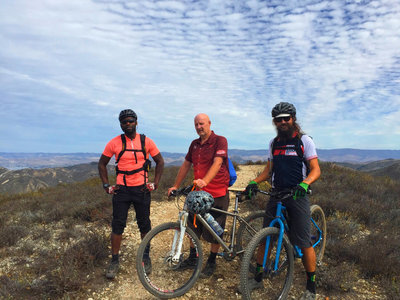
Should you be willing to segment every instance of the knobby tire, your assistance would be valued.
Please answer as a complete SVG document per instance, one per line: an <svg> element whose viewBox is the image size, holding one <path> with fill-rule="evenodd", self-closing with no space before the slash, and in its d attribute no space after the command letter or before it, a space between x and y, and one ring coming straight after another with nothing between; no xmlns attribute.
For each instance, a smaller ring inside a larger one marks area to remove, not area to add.
<svg viewBox="0 0 400 300"><path fill-rule="evenodd" d="M202 265L203 257L202 247L200 241L194 232L190 228L186 227L185 235L182 247L182 253L180 261L178 264L173 263L168 259L175 231L178 230L180 234L180 224L176 221L159 225L146 234L138 249L136 261L136 265L138 276L145 289L155 296L164 299L178 297L186 293L195 283L199 277ZM179 270L177 268L181 262L189 257L190 249L190 241L192 241L197 251L197 263L193 269ZM152 266L152 271L147 275L143 262L143 258L147 244L151 244L150 255Z"/></svg>
<svg viewBox="0 0 400 300"><path fill-rule="evenodd" d="M264 271L262 280L263 286L262 288L251 291L249 288L249 279L253 279L255 275L254 268L256 261L258 246L264 243L267 237L271 237L270 248L271 249L269 261L266 265L270 271L275 261L276 248L279 232L278 228L271 227L267 227L258 232L253 238L247 247L241 263L240 280L240 289L242 293L242 299L286 299L290 290L293 279L294 265L294 255L293 248L285 234L282 241L282 247L280 253L280 257L277 272Z"/></svg>
<svg viewBox="0 0 400 300"><path fill-rule="evenodd" d="M317 265L321 265L321 264L324 254L326 243L326 238L327 234L326 223L325 215L321 207L317 205L312 205L310 209L311 213L311 217L316 223L320 230L322 230L321 234L311 220L311 238L313 245L317 242L320 237L322 238L321 240L314 248L316 255L316 257Z"/></svg>
<svg viewBox="0 0 400 300"><path fill-rule="evenodd" d="M264 218L266 215L265 211L260 210L252 213L244 218L244 219L251 227L255 229L256 233L253 232L245 222L241 223L238 229L236 238L237 252L244 250L245 250L250 241L255 235L255 234L263 228L263 224ZM241 257L243 256L243 252L240 256Z"/></svg>

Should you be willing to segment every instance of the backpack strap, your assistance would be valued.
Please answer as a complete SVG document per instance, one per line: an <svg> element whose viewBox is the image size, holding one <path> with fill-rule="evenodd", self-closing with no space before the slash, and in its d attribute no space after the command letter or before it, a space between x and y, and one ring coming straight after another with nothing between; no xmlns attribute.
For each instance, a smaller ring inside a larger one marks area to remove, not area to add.
<svg viewBox="0 0 400 300"><path fill-rule="evenodd" d="M119 161L122 156L126 150L126 138L124 134L121 134L122 147L122 149L119 154L117 160L116 158L115 164L118 164Z"/></svg>
<svg viewBox="0 0 400 300"><path fill-rule="evenodd" d="M126 175L132 175L137 173L141 171L145 171L144 178L144 182L146 185L146 183L151 166L151 162L148 157L145 145L145 141L146 137L144 134L140 134L141 148L140 150L134 149L126 149L126 138L124 134L121 134L122 148L115 162L116 175L121 174L125 175L123 177L124 183L126 186ZM142 152L144 156L145 161L142 167L134 170L126 171L119 170L118 165L118 163L125 151L130 151L134 152L134 156L137 163L137 159L136 152Z"/></svg>
<svg viewBox="0 0 400 300"><path fill-rule="evenodd" d="M147 153L145 143L146 136L144 134L140 134L141 148L141 152L142 150L145 159L149 158L147 157Z"/></svg>
<svg viewBox="0 0 400 300"><path fill-rule="evenodd" d="M296 150L298 157L300 157L301 158L303 162L306 167L306 174L307 176L310 172L310 170L309 163L304 156L304 145L302 141L300 136L298 134L296 139L297 141Z"/></svg>

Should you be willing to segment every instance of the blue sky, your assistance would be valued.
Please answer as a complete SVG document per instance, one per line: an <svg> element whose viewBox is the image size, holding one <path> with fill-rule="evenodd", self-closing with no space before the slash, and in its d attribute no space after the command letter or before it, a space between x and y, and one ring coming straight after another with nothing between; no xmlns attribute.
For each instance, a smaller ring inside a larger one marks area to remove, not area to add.
<svg viewBox="0 0 400 300"><path fill-rule="evenodd" d="M0 152L102 152L107 141L121 132L117 118L121 109L132 108L138 113L138 131L152 137L161 151L186 152L191 140L196 138L192 117L201 112L209 114L214 132L228 137L229 149L264 149L275 133L270 114L272 107L280 101L293 102L297 107L299 123L313 138L318 148L400 149L400 4L399 0L387 1L233 1L217 0L201 1L177 0L173 1L3 0L0 5Z"/></svg>

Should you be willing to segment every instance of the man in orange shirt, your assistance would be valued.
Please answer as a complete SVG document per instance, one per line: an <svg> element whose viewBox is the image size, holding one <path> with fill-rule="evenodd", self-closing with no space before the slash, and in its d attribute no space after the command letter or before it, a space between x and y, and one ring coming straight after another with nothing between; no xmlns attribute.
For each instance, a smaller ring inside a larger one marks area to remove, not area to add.
<svg viewBox="0 0 400 300"><path fill-rule="evenodd" d="M129 108L120 112L119 119L121 128L124 133L112 139L106 146L100 158L98 165L99 174L102 181L105 192L113 195L112 203L113 207L112 232L111 236L112 256L111 262L105 275L109 279L115 278L119 268L119 253L123 232L126 224L129 207L133 205L135 209L137 222L142 238L151 230L150 213L150 204L151 200L150 191L157 189L164 167L164 161L162 155L153 141L149 138L136 132L137 123L137 116L135 112ZM116 160L117 186L110 186L108 178L107 165L114 154ZM151 164L149 158L149 153L156 163L155 172L154 184L148 184L148 173ZM151 264L150 257L146 255L143 261L147 272L151 272ZM147 255L151 249L146 249Z"/></svg>
<svg viewBox="0 0 400 300"><path fill-rule="evenodd" d="M198 114L194 120L195 128L199 138L192 141L188 152L175 180L174 185L168 191L169 196L173 190L178 189L193 164L194 171L194 183L199 188L211 194L215 201L213 207L226 211L229 206L229 197L228 193L229 177L229 172L227 166L227 151L228 145L225 137L217 135L210 129L211 123L209 117L205 114ZM216 258L220 245L207 230L203 230L201 224L197 224L197 228L192 227L193 218L191 214L188 218L192 221L187 224L195 231L198 236L202 235L205 240L211 243L211 250L207 263L200 276L204 278L211 276L214 272L216 268ZM197 264L194 248L192 248L189 258L184 261L179 268L183 269L193 268ZM215 220L224 228L226 219L226 215L216 212L211 212Z"/></svg>

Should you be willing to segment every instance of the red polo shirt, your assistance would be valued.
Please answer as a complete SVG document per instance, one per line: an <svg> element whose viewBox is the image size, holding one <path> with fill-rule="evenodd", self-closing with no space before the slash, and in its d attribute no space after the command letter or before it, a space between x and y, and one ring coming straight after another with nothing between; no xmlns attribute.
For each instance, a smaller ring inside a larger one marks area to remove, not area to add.
<svg viewBox="0 0 400 300"><path fill-rule="evenodd" d="M215 198L224 196L226 195L229 183L229 173L226 162L227 160L227 149L228 147L226 138L222 136L217 135L212 131L210 136L206 142L201 146L201 138L192 141L185 159L193 164L194 170L194 179L203 179L213 163L215 157L223 157L223 162L219 171L213 179L203 190L211 194Z"/></svg>

